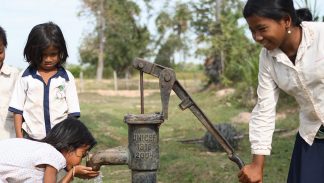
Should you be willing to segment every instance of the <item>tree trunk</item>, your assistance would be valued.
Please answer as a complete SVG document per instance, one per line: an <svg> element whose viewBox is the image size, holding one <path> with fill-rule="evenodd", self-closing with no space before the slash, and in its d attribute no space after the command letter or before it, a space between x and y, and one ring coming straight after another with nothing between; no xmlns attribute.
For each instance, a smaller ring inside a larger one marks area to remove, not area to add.
<svg viewBox="0 0 324 183"><path fill-rule="evenodd" d="M81 65L81 70L79 75L80 81L80 88L79 92L82 93L84 90L84 85L83 74L83 70Z"/></svg>
<svg viewBox="0 0 324 183"><path fill-rule="evenodd" d="M118 89L117 75L117 73L114 69L113 73L114 77L114 90L117 91Z"/></svg>
<svg viewBox="0 0 324 183"><path fill-rule="evenodd" d="M216 0L216 5L215 9L216 13L215 14L216 21L218 24L218 26L221 26L221 19L220 21L221 17L222 5L222 0ZM224 59L225 57L224 52L221 48L219 55L220 53L220 57L221 67L219 71L220 75L223 74L225 66ZM218 28L221 29L221 27ZM222 32L219 33L222 34Z"/></svg>
<svg viewBox="0 0 324 183"><path fill-rule="evenodd" d="M98 13L98 17L99 31L99 49L98 62L96 76L96 80L98 81L102 80L103 76L104 64L104 52L105 38L104 33L105 27L104 12L103 1L105 0L101 0L100 3L100 9Z"/></svg>
<svg viewBox="0 0 324 183"><path fill-rule="evenodd" d="M221 6L222 0L216 0L216 4L215 9L216 13L215 14L216 22L220 23L221 10Z"/></svg>
<svg viewBox="0 0 324 183"><path fill-rule="evenodd" d="M98 81L102 80L103 76L104 64L104 57L103 48L101 47L104 47L100 44L99 54L98 61L96 76L96 80Z"/></svg>
<svg viewBox="0 0 324 183"><path fill-rule="evenodd" d="M130 73L129 75L129 69L127 69L125 73L125 84L126 90L129 90L129 77Z"/></svg>

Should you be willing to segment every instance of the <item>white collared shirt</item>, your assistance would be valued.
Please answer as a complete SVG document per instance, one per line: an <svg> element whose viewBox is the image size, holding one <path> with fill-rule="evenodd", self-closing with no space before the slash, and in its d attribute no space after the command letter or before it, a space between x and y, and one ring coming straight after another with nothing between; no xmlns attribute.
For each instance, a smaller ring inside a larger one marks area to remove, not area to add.
<svg viewBox="0 0 324 183"><path fill-rule="evenodd" d="M13 138L0 141L0 146L4 148L0 148L0 182L19 183L38 183L43 182L44 178L44 168L38 168L37 165L49 165L53 167L58 171L66 167L66 160L61 152L60 152L51 145L46 143L34 141L26 139L20 138Z"/></svg>
<svg viewBox="0 0 324 183"><path fill-rule="evenodd" d="M295 98L299 105L300 109L299 115L300 121L299 132L301 136L307 143L311 145L319 128L324 122L324 23L320 22L302 22L302 39L296 55L295 65L290 61L286 54L279 49L269 51L264 48L261 50L260 57L257 95L258 93L258 101L253 110L249 126L249 131L252 154L269 155L271 151L272 136L275 128L275 124L276 106L279 94L279 88Z"/></svg>
<svg viewBox="0 0 324 183"><path fill-rule="evenodd" d="M9 106L10 111L18 114L22 114L25 121L22 126L22 127L28 134L31 138L38 139L43 139L53 126L70 116L74 116L76 117L80 116L80 110L75 81L73 75L62 67L60 67L55 75L49 79L47 86L35 68L29 67L26 70L21 72L20 76L17 80Z"/></svg>
<svg viewBox="0 0 324 183"><path fill-rule="evenodd" d="M9 103L14 85L19 73L19 72L16 68L12 67L9 66L4 63L1 69L0 70L0 139L5 139L15 137L15 131L14 127L13 114L10 112L8 110Z"/></svg>

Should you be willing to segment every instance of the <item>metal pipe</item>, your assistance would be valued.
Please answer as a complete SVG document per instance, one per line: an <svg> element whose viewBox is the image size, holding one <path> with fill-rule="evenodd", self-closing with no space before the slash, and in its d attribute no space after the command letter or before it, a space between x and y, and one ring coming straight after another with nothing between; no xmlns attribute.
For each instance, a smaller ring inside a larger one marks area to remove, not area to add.
<svg viewBox="0 0 324 183"><path fill-rule="evenodd" d="M132 172L132 183L156 183L157 177L157 170L159 166L159 126L164 122L163 115L159 113L153 114L138 114L140 115L129 114L124 117L124 121L128 124L128 141L129 157L129 161L128 165Z"/></svg>
<svg viewBox="0 0 324 183"><path fill-rule="evenodd" d="M159 127L164 121L163 114L159 113L152 114L129 114L124 117L124 121L128 126L128 148L124 147L119 147L96 152L89 156L87 160L87 166L91 167L95 170L98 171L102 165L122 165L127 164L132 171L132 183L156 183L157 179L157 172L159 165Z"/></svg>
<svg viewBox="0 0 324 183"><path fill-rule="evenodd" d="M123 165L128 164L129 157L128 154L128 149L125 147L117 147L109 149L108 149L96 152L97 153L89 154L86 163L87 166L92 167L93 170L98 171L102 165Z"/></svg>
<svg viewBox="0 0 324 183"><path fill-rule="evenodd" d="M141 105L141 114L144 114L144 85L143 76L143 72L140 72L140 91Z"/></svg>

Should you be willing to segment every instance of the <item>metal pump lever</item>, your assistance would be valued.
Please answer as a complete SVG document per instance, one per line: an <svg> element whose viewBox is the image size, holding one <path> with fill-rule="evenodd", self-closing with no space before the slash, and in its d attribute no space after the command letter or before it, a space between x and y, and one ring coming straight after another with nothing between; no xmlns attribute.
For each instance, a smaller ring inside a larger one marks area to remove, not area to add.
<svg viewBox="0 0 324 183"><path fill-rule="evenodd" d="M183 110L189 108L190 110L206 128L220 144L224 149L227 154L229 159L237 164L240 170L244 165L244 163L237 155L232 147L227 141L213 125L211 122L203 112L197 105L186 91L176 79L175 73L172 69L156 64L151 63L145 60L137 58L133 61L133 66L137 69L143 72L159 78L160 89L161 95L162 108L162 112L164 119L168 119L168 107L171 90L171 88L182 101L178 106Z"/></svg>

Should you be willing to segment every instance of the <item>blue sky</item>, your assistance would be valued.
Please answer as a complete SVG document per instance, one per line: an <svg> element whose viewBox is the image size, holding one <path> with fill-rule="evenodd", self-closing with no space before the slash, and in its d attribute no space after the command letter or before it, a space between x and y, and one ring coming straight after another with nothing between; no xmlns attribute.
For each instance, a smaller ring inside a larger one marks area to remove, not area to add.
<svg viewBox="0 0 324 183"><path fill-rule="evenodd" d="M77 13L82 9L80 0L1 0L0 13L0 25L7 31L8 45L6 52L6 58L5 62L10 65L20 68L25 68L28 64L24 61L23 54L23 50L29 33L33 26L45 22L52 21L59 25L62 30L65 37L69 54L70 55L67 62L73 64L78 64L79 59L78 48L82 41L83 36L93 29L94 23L93 19L82 17L78 17ZM317 7L321 8L317 11L322 15L324 14L321 7L324 7L324 0L317 0ZM160 4L167 0L156 0ZM181 1L190 1L188 0L178 0ZM295 0L299 2L304 0ZM316 0L310 0L311 3Z"/></svg>

